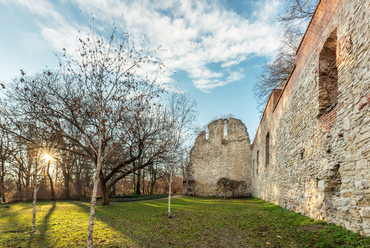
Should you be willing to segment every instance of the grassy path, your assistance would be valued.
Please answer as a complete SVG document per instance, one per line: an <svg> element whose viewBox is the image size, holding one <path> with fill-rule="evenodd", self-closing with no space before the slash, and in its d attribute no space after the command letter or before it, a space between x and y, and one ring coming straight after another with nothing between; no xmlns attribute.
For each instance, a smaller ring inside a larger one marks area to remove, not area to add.
<svg viewBox="0 0 370 248"><path fill-rule="evenodd" d="M167 199L136 202L120 203L113 203L109 206L98 206L94 234L95 247L243 247L370 247L370 238L365 238L337 226L316 221L255 198L229 200L225 201L220 199L183 197L173 199L172 212L175 217L170 219L166 218ZM89 212L89 204L80 202L55 202L51 203L38 203L37 210L37 233L31 234L32 203L11 204L9 208L0 208L0 247L85 247Z"/></svg>

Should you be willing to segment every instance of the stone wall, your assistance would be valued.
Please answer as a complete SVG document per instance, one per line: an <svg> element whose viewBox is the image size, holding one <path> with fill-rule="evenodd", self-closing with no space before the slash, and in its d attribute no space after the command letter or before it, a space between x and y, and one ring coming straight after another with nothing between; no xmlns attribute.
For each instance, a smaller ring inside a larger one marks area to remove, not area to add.
<svg viewBox="0 0 370 248"><path fill-rule="evenodd" d="M190 154L190 164L187 173L187 177L184 181L184 194L188 195L207 196L223 195L222 188L217 187L217 181L221 178L227 178L238 181L243 181L243 184L238 187L235 191L235 196L251 195L251 158L250 141L248 133L244 124L239 119L230 118L229 120L223 119L215 120L208 125L209 136L206 140L206 131L203 131L197 138ZM231 196L232 192L228 191L227 195ZM223 131L226 126L227 132Z"/></svg>
<svg viewBox="0 0 370 248"><path fill-rule="evenodd" d="M277 102L271 96L252 147L253 174L252 183L252 194L257 197L314 218L332 222L365 235L370 235L370 73L370 1L356 0L322 0L318 7L297 53L297 65ZM266 158L266 139L268 133L269 143L269 159Z"/></svg>
<svg viewBox="0 0 370 248"><path fill-rule="evenodd" d="M191 152L191 162L187 179L184 188L184 193L192 195L221 195L216 186L217 180L222 177L246 181L246 187L237 193L240 195L252 193L252 195L305 215L337 224L365 235L370 235L370 5L370 1L358 0L321 0L297 52L296 65L284 89L273 91L267 104L254 141L250 148L248 134L244 126L239 120L231 119L228 123L228 137L225 141L223 134L224 120L218 120L209 124L209 140L205 140L205 131L199 135Z"/></svg>

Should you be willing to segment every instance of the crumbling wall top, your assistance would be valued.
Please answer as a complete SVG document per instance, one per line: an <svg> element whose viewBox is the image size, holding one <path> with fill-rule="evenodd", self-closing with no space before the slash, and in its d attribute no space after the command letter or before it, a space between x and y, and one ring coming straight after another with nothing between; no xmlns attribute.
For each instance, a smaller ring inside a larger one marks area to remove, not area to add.
<svg viewBox="0 0 370 248"><path fill-rule="evenodd" d="M196 139L195 144L200 145L206 142L215 143L220 143L227 140L227 141L232 142L230 141L247 140L249 144L250 141L246 126L245 126L241 120L233 118L228 119L218 119L213 121L207 125L207 129L201 132ZM208 131L208 137L206 136Z"/></svg>

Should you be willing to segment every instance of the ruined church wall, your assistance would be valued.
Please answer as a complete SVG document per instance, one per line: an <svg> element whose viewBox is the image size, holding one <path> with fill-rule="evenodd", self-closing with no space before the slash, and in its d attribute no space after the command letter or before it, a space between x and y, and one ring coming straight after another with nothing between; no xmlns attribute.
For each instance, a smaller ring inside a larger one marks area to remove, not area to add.
<svg viewBox="0 0 370 248"><path fill-rule="evenodd" d="M252 194L257 197L311 217L332 222L365 235L370 235L370 31L370 2L359 0L322 0L308 29L297 54L297 65L279 100L271 96L252 147ZM330 52L325 52L325 48L331 49L335 44L337 79L333 75L334 69L326 71L325 67L333 66L331 60L326 58ZM331 94L335 94L335 104L330 103L331 108L322 110L331 100ZM337 82L337 89L324 88L332 84L333 80ZM267 133L268 137L268 164L266 147ZM330 77L329 81L324 77Z"/></svg>
<svg viewBox="0 0 370 248"><path fill-rule="evenodd" d="M230 120L220 119L212 122L208 125L209 137L207 140L205 130L198 136L190 153L190 164L188 168L186 179L184 181L183 193L186 195L209 196L219 196L223 195L222 189L217 186L217 181L223 177L238 181L242 181L245 183L235 190L235 196L243 196L251 194L251 162L250 139L245 125L238 119L231 118ZM225 122L227 126L227 137L224 137L224 132ZM228 191L227 196L231 196L232 192Z"/></svg>

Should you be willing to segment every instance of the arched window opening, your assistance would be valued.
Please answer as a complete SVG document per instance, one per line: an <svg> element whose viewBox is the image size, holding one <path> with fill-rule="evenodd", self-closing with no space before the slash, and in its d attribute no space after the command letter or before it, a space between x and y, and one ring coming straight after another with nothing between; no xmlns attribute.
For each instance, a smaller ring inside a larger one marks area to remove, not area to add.
<svg viewBox="0 0 370 248"><path fill-rule="evenodd" d="M337 46L337 30L335 29L330 35L327 39L320 53L319 58L319 82L318 80L319 93L318 97L319 103L319 110L318 108L317 119L324 115L328 112L333 109L338 102L338 75L336 54Z"/></svg>

